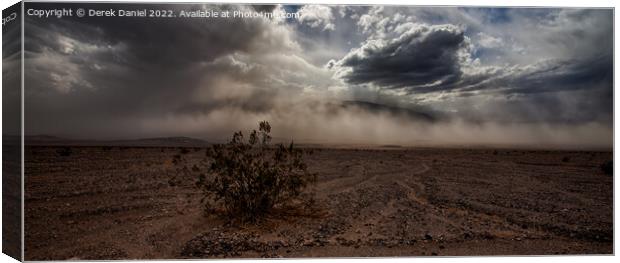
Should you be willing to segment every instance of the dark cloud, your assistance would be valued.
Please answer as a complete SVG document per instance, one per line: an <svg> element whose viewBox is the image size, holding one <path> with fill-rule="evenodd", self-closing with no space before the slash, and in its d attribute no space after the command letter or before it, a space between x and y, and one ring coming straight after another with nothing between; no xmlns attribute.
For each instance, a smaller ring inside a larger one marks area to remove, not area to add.
<svg viewBox="0 0 620 263"><path fill-rule="evenodd" d="M259 12L270 12L274 10L277 6L275 5L262 5L256 4L258 5L252 5L251 7L255 10Z"/></svg>
<svg viewBox="0 0 620 263"><path fill-rule="evenodd" d="M369 39L359 48L352 51L340 61L332 62L329 66L341 71L341 77L351 84L367 84L371 83L384 88L403 88L412 93L421 93L457 89L467 91L482 89L505 89L505 93L537 93L576 89L586 89L599 83L612 84L613 64L610 53L598 53L596 56L576 59L556 59L543 61L523 67L502 68L498 67L481 67L481 72L464 74L461 68L466 66L463 61L471 60L470 43L466 40L462 31L457 26L445 25L437 26L412 24L410 30L392 39ZM490 73L489 68L495 69Z"/></svg>
<svg viewBox="0 0 620 263"><path fill-rule="evenodd" d="M3 135L19 135L21 132L21 77L22 73L21 68L21 32L19 10L22 6L18 3L2 11L2 17L7 18L11 17L14 19L4 22L3 20L2 31L3 36L2 43L2 97L3 111L2 113Z"/></svg>
<svg viewBox="0 0 620 263"><path fill-rule="evenodd" d="M483 94L492 94L494 101L488 98L483 109L466 115L469 119L501 121L561 123L574 123L601 122L611 127L613 120L613 60L611 55L600 55L585 59L555 60L545 61L524 67L516 67L504 69L496 74L489 76L483 81L478 81L473 84L460 89L455 92L467 97Z"/></svg>
<svg viewBox="0 0 620 263"><path fill-rule="evenodd" d="M286 31L278 30L270 21L263 19L190 19L90 18L47 19L27 18L26 23L26 67L29 73L26 77L29 106L26 110L29 130L36 132L60 132L74 134L85 129L95 134L122 135L122 128L134 125L145 119L182 114L199 115L220 107L238 105L249 111L263 111L271 106L270 102L259 98L275 94L275 90L248 86L252 90L240 95L232 92L206 99L197 98L197 94L207 97L209 93L223 93L233 85L243 85L243 82L264 87L271 83L258 83L267 77L259 75L260 65L252 65L233 60L215 63L217 59L233 55L268 54L274 52L287 52L293 48ZM135 9L146 8L153 9L198 10L200 6L190 5L80 4L85 9L104 9L112 8ZM59 8L72 6L60 4L29 3L27 8ZM250 10L248 6L210 5L208 9L235 10ZM244 67L255 67L255 70L244 71ZM268 10L267 5L260 10Z"/></svg>
<svg viewBox="0 0 620 263"><path fill-rule="evenodd" d="M355 84L370 83L391 88L399 88L406 87L414 89L421 85L438 85L433 83L439 82L443 85L449 85L459 80L461 73L459 63L458 51L465 45L463 32L456 27L448 25L442 26L415 25L398 37L390 40L369 40L360 48L352 52L337 63L339 67L343 67L349 70L343 77L350 83Z"/></svg>
<svg viewBox="0 0 620 263"><path fill-rule="evenodd" d="M500 86L508 87L507 93L540 93L586 89L594 89L602 86L610 90L613 83L613 57L609 54L605 54L585 59L576 59L555 61L547 61L533 70L528 72L520 73L514 73L513 77L508 77L495 85Z"/></svg>
<svg viewBox="0 0 620 263"><path fill-rule="evenodd" d="M608 10L581 10L525 9L462 9L466 12L455 9L416 9L408 14L398 13L382 8L374 8L359 21L360 28L369 34L368 39L341 59L332 61L328 64L343 80L359 89L371 88L411 96L429 105L443 105L453 109L459 118L476 121L574 123L595 122L611 123L613 80L612 40L610 35L603 32L610 32L611 14ZM510 27L512 35L506 36L504 32L491 31L491 36L484 31L483 23L472 23L469 28L461 24L446 24L434 25L421 22L411 23L425 17L446 22L468 22L472 14L477 15L482 22L500 17L502 21L498 27ZM511 22L523 22L522 28L535 27L548 33L535 33L542 38L518 44L515 37L530 34ZM509 51L515 47L537 45L528 49L538 52L544 48L548 55L531 57L525 50ZM482 60L480 55L497 57ZM513 63L524 60L528 63ZM469 105L478 105L473 110ZM468 101L460 105L459 100ZM576 111L573 105L580 105Z"/></svg>
<svg viewBox="0 0 620 263"><path fill-rule="evenodd" d="M238 51L243 52L250 52L265 48L279 49L287 43L274 42L272 46L261 45L260 41L268 41L271 36L265 22L258 19L172 19L128 18L86 17L88 18L46 19L29 18L27 22L29 26L28 37L31 41L27 42L26 50L35 52L40 51L45 47L55 50L61 49L60 42L53 43L60 34L85 43L101 46L106 45L122 45L125 49L123 54L127 64L136 67L163 67L167 70L180 66L188 66L198 62L207 62L219 57ZM153 5L131 4L80 4L86 9L119 9L130 10L147 8L151 9L185 11L201 10L201 5ZM208 8L216 11L227 10L247 10L253 7L243 6L212 5ZM29 3L28 8L63 8L60 4ZM255 8L265 9L269 6L256 6Z"/></svg>

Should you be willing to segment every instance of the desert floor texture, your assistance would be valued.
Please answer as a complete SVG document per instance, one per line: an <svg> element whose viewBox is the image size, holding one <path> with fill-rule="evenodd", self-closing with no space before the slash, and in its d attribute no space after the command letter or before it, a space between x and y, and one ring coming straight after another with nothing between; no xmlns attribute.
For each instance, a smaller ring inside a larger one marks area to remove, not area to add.
<svg viewBox="0 0 620 263"><path fill-rule="evenodd" d="M172 161L174 155L181 154L192 163L204 157L205 148L149 147L71 147L71 154L61 157L62 146L27 146L25 152L25 212L25 260L72 259L128 259L305 257L428 256L599 254L613 254L613 177L602 172L599 165L612 158L612 151L558 151L495 149L406 148L396 147L352 148L319 148L305 158L310 170L318 174L315 206L311 209L278 209L259 224L235 224L217 214L205 215L200 202L201 192L195 186L196 178L180 178Z"/></svg>

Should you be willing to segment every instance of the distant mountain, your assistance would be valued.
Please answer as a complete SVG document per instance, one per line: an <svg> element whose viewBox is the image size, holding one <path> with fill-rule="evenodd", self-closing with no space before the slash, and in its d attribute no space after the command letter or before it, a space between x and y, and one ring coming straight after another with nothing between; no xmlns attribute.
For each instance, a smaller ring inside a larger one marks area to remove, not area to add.
<svg viewBox="0 0 620 263"><path fill-rule="evenodd" d="M363 101L342 101L342 108L356 108L367 111L373 113L385 113L390 114L396 116L400 116L407 117L412 119L421 121L434 122L440 119L436 115L422 111L381 104Z"/></svg>
<svg viewBox="0 0 620 263"><path fill-rule="evenodd" d="M31 136L25 136L25 140L38 141L51 141L51 142L55 141L59 141L66 140L66 139L55 136L47 135L35 135Z"/></svg>
<svg viewBox="0 0 620 263"><path fill-rule="evenodd" d="M66 139L58 137L46 135L38 135L34 136L25 136L25 144L29 145L72 146L123 146L146 147L202 147L210 145L210 143L206 141L194 138L184 137L168 137L148 138L129 140L84 140Z"/></svg>
<svg viewBox="0 0 620 263"><path fill-rule="evenodd" d="M147 138L135 140L127 141L118 141L121 142L125 142L144 145L148 146L149 145L166 146L164 145L178 146L197 147L210 145L210 143L206 141L199 139L187 137L160 137L158 138Z"/></svg>

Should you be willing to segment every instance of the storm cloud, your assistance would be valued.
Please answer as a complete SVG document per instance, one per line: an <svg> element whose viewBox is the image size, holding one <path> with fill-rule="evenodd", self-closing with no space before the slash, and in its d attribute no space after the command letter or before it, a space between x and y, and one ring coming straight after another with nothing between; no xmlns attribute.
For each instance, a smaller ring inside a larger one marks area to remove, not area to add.
<svg viewBox="0 0 620 263"><path fill-rule="evenodd" d="M94 139L117 139L171 136L187 136L219 141L226 139L233 131L253 128L259 120L270 120L277 138L321 143L478 144L540 144L607 147L611 145L613 105L612 11L602 9L512 9L355 6L229 5L200 5L82 4L85 8L154 9L193 10L202 9L300 13L301 17L289 19L252 18L218 19L76 18L26 18L25 53L26 87L26 135L46 134L64 137ZM27 8L52 8L48 3L27 3ZM68 3L53 7L73 6Z"/></svg>
<svg viewBox="0 0 620 263"><path fill-rule="evenodd" d="M452 25L438 25L434 26L414 24L406 24L395 28L394 32L398 36L390 39L371 39L367 41L359 48L354 50L339 61L334 63L334 67L344 68L342 76L347 82L355 84L370 83L389 88L399 88L406 87L411 90L432 86L438 86L451 85L460 79L462 74L460 67L461 59L460 55L461 49L466 48L465 36L459 28Z"/></svg>

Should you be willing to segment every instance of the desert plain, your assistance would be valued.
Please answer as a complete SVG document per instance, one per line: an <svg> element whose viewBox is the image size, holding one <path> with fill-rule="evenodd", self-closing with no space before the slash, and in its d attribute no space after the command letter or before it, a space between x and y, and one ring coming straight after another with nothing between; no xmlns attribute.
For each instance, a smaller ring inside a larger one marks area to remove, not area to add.
<svg viewBox="0 0 620 263"><path fill-rule="evenodd" d="M317 174L318 180L314 187L315 203L311 208L283 207L276 209L258 223L241 223L232 221L218 213L207 214L200 203L201 191L196 186L197 178L180 175L173 159L180 154L191 164L205 158L205 147L58 146L30 145L25 148L25 260L105 259L248 258L277 257L294 258L317 257L533 255L578 254L613 254L613 177L601 171L601 164L612 159L613 151L585 151L495 148L401 147L396 146L356 147L306 147L305 159L310 171Z"/></svg>

